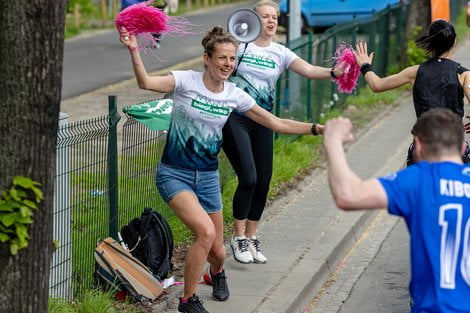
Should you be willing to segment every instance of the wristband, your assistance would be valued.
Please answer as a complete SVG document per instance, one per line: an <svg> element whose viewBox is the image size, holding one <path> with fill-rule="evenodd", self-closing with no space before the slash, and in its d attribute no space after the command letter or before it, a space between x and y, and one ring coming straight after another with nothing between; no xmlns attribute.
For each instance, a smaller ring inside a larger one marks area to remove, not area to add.
<svg viewBox="0 0 470 313"><path fill-rule="evenodd" d="M334 79L339 78L335 75L334 70L335 69L331 69L330 74L330 76Z"/></svg>
<svg viewBox="0 0 470 313"><path fill-rule="evenodd" d="M369 63L366 63L362 64L362 65L360 69L361 73L365 76L366 73L370 71L373 71L372 65Z"/></svg>
<svg viewBox="0 0 470 313"><path fill-rule="evenodd" d="M318 136L318 133L316 129L317 124L315 123L313 123L311 127L311 131L312 135L317 136Z"/></svg>

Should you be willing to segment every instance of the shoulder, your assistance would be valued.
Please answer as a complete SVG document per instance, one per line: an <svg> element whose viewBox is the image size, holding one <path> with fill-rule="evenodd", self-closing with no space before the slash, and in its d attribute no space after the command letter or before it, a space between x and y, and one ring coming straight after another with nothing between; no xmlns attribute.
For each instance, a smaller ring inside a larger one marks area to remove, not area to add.
<svg viewBox="0 0 470 313"><path fill-rule="evenodd" d="M175 78L177 80L183 80L181 81L189 80L193 80L202 79L202 73L200 72L195 71L191 70L174 70L176 71L171 71L171 73Z"/></svg>
<svg viewBox="0 0 470 313"><path fill-rule="evenodd" d="M416 78L418 71L423 67L421 67L423 64L419 65L414 65L406 68L402 70L399 74L404 76L411 80L413 80Z"/></svg>
<svg viewBox="0 0 470 313"><path fill-rule="evenodd" d="M273 50L278 51L284 53L293 53L291 49L290 49L284 45L276 42L273 42L270 47Z"/></svg>

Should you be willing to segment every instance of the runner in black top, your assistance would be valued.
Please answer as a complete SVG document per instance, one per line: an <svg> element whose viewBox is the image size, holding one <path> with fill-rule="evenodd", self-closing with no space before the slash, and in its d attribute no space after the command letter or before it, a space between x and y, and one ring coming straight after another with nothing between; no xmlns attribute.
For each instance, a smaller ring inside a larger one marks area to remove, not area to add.
<svg viewBox="0 0 470 313"><path fill-rule="evenodd" d="M429 60L421 64L408 67L396 74L381 78L374 73L371 65L374 53L367 54L367 43L361 41L357 45L356 60L367 83L374 92L380 92L399 87L408 83L413 84L413 100L417 117L432 108L447 108L463 117L464 115L463 101L464 93L470 102L470 71L459 64L451 60L451 52L456 42L456 35L454 27L447 21L441 19L435 21L431 24L427 35L421 37L416 40L417 45L426 50ZM412 157L413 145L410 145L407 161L408 166L413 163ZM470 133L470 123L466 123L465 128L467 133Z"/></svg>

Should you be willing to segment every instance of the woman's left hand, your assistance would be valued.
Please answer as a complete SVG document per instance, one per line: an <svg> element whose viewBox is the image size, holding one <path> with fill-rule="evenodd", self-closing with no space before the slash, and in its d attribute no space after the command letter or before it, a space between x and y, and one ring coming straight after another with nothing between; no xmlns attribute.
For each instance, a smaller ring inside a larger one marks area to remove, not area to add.
<svg viewBox="0 0 470 313"><path fill-rule="evenodd" d="M316 124L316 131L319 135L323 135L324 133L325 125L320 124Z"/></svg>
<svg viewBox="0 0 470 313"><path fill-rule="evenodd" d="M333 72L335 77L338 78L342 76L345 72L344 69L345 63L343 62L341 62L333 68Z"/></svg>

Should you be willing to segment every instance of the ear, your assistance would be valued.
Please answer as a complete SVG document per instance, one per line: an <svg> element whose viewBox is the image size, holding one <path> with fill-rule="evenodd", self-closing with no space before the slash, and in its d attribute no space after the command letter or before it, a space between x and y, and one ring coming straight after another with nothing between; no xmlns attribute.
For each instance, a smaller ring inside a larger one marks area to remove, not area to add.
<svg viewBox="0 0 470 313"><path fill-rule="evenodd" d="M465 155L465 154L467 147L467 142L464 140L462 143L461 151L461 155Z"/></svg>
<svg viewBox="0 0 470 313"><path fill-rule="evenodd" d="M209 57L207 53L204 53L203 59L204 57L204 63L207 67L210 58Z"/></svg>
<svg viewBox="0 0 470 313"><path fill-rule="evenodd" d="M424 147L422 142L420 141L419 137L415 136L414 137L415 158L415 162L420 161L425 159Z"/></svg>

